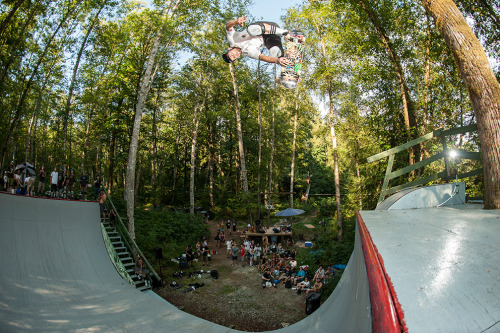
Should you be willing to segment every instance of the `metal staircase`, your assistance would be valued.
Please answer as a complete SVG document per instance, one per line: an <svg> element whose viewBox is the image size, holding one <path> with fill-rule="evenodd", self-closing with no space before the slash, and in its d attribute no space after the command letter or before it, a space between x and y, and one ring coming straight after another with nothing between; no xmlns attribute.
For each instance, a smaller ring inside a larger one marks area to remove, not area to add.
<svg viewBox="0 0 500 333"><path fill-rule="evenodd" d="M108 221L104 221L103 225L114 249L120 261L123 265L126 273L130 278L137 289L141 291L152 290L151 283L148 269L143 269L143 273L146 273L146 278L139 276L138 273L139 269L135 261L133 256L125 245L121 237L117 231L115 231Z"/></svg>

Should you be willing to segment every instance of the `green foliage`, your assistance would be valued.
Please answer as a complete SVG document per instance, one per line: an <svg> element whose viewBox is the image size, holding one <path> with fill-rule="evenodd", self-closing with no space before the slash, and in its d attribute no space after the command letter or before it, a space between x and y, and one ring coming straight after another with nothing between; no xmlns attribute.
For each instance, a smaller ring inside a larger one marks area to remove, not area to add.
<svg viewBox="0 0 500 333"><path fill-rule="evenodd" d="M141 250L152 263L154 263L154 248L160 246L163 250L163 255L168 260L173 257L177 257L184 253L187 245L191 244L194 248L197 241L201 240L203 236L207 236L208 231L201 215L197 215L193 216L189 214L175 211L153 211L137 209L135 213L135 222L137 237L136 242Z"/></svg>

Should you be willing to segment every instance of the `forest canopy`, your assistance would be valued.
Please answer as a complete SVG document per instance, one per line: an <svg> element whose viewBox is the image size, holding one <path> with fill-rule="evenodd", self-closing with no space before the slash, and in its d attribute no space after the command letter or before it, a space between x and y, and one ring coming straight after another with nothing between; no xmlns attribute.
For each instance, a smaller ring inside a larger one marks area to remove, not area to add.
<svg viewBox="0 0 500 333"><path fill-rule="evenodd" d="M100 174L112 196L125 197L132 208L139 206L195 208L201 206L226 216L255 219L266 204L285 207L299 205L306 190L317 206L331 205L330 214L341 236L342 219L351 219L356 210L375 208L387 162L367 163L365 158L438 129L465 126L475 123L478 117L469 96L472 87L465 84L452 52L438 30L428 7L414 1L307 1L289 9L283 19L286 28L300 27L307 37L303 80L296 92L275 85L275 65L242 58L230 66L221 59L221 52L227 46L224 23L243 14L255 21L248 9L250 1L176 0L152 2L104 0L25 1L3 0L0 6L0 139L2 150L1 167L4 171L11 161L32 163L37 167L74 169L78 176L84 171L93 178ZM478 37L493 64L500 62L500 6L497 1L457 0L457 4ZM409 151L396 159L396 165L406 166L440 150L441 142L434 142ZM478 134L450 137L448 146L477 151L482 147ZM484 188L483 176L467 179L469 195L481 194ZM492 68L498 81L500 73L497 65ZM133 228L133 213L128 208L128 216ZM438 162L431 169L444 168ZM405 183L417 174L400 180Z"/></svg>

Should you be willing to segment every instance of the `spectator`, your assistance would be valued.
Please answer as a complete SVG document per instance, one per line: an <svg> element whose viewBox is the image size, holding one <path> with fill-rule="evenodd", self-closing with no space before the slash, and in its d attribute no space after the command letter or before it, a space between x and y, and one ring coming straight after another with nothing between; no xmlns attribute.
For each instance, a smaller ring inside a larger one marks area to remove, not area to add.
<svg viewBox="0 0 500 333"><path fill-rule="evenodd" d="M7 170L8 186L7 190L10 194L11 193L15 186L14 179L15 170L14 161L11 161L11 162L8 169Z"/></svg>
<svg viewBox="0 0 500 333"><path fill-rule="evenodd" d="M65 174L62 167L61 166L59 170L58 177L57 186L59 194L58 196L61 197L64 191L65 183Z"/></svg>
<svg viewBox="0 0 500 333"><path fill-rule="evenodd" d="M297 284L297 294L301 295L302 290L306 290L310 288L310 283L307 277L303 279L305 280Z"/></svg>
<svg viewBox="0 0 500 333"><path fill-rule="evenodd" d="M325 276L325 272L323 267L324 266L320 265L317 271L316 271L314 276L313 281L315 281L319 278L321 280L323 280Z"/></svg>
<svg viewBox="0 0 500 333"><path fill-rule="evenodd" d="M265 288L267 283L269 282L270 284L276 288L277 288L276 284L274 283L274 279L273 279L269 270L267 268L262 277L263 283L263 288Z"/></svg>
<svg viewBox="0 0 500 333"><path fill-rule="evenodd" d="M46 175L43 164L42 166L39 173L39 180L38 187L36 193L39 195L43 195L45 188L45 179Z"/></svg>
<svg viewBox="0 0 500 333"><path fill-rule="evenodd" d="M67 190L70 194L71 197L75 196L74 195L73 193L74 189L74 185L76 181L76 176L73 169L72 170L71 168L70 173L67 178Z"/></svg>
<svg viewBox="0 0 500 333"><path fill-rule="evenodd" d="M27 185L26 193L27 191L27 196L33 196L34 194L34 190L35 176L28 176L25 181Z"/></svg>
<svg viewBox="0 0 500 333"><path fill-rule="evenodd" d="M107 197L105 193L101 190L98 198L100 209L101 214L102 218L102 222L105 222L106 212L106 208L105 204Z"/></svg>
<svg viewBox="0 0 500 333"><path fill-rule="evenodd" d="M248 252L249 264L250 268L251 267L253 266L254 254L254 246L250 246L247 252Z"/></svg>
<svg viewBox="0 0 500 333"><path fill-rule="evenodd" d="M237 263L237 259L239 250L235 242L232 242L231 253L232 251L232 266L235 266Z"/></svg>
<svg viewBox="0 0 500 333"><path fill-rule="evenodd" d="M56 197L57 188L58 176L57 168L55 166L54 169L50 176L51 178L51 195L53 198Z"/></svg>
<svg viewBox="0 0 500 333"><path fill-rule="evenodd" d="M291 260L290 260L289 264L292 271L293 272L297 271L296 270L297 265L297 261L293 259Z"/></svg>
<svg viewBox="0 0 500 333"><path fill-rule="evenodd" d="M304 271L303 267L300 267L299 271L295 277L293 281L293 284L296 285L301 282L304 281L306 274L305 269Z"/></svg>
<svg viewBox="0 0 500 333"><path fill-rule="evenodd" d="M4 171L3 178L3 190L6 191L7 191L7 187L8 181L7 171Z"/></svg>
<svg viewBox="0 0 500 333"><path fill-rule="evenodd" d="M232 241L228 239L226 242L227 252L227 258L228 260L231 256L231 253Z"/></svg>
<svg viewBox="0 0 500 333"><path fill-rule="evenodd" d="M232 226L232 233L236 234L237 230L237 225L236 221L233 221Z"/></svg>
<svg viewBox="0 0 500 333"><path fill-rule="evenodd" d="M245 266L245 256L246 252L245 248L243 244L241 244L240 251L241 262L243 267Z"/></svg>
<svg viewBox="0 0 500 333"><path fill-rule="evenodd" d="M219 248L222 247L225 242L225 235L224 231L221 231L220 235L219 236Z"/></svg>
<svg viewBox="0 0 500 333"><path fill-rule="evenodd" d="M85 170L84 172L83 170L82 175L79 180L80 181L80 185L82 193L82 198L83 200L87 200L86 196L87 192L87 188L88 178L86 175Z"/></svg>
<svg viewBox="0 0 500 333"><path fill-rule="evenodd" d="M254 248L254 259L257 263L258 262L260 261L261 253L261 248L259 244L260 243L256 243L255 247Z"/></svg>
<svg viewBox="0 0 500 333"><path fill-rule="evenodd" d="M207 243L205 242L202 247L202 253L203 261L202 266L206 265L209 266L208 259L209 253L209 249Z"/></svg>
<svg viewBox="0 0 500 333"><path fill-rule="evenodd" d="M320 278L318 278L315 283L311 289L306 291L306 295L310 292L322 293L321 292L321 290L323 285Z"/></svg>
<svg viewBox="0 0 500 333"><path fill-rule="evenodd" d="M227 234L228 232L230 236L231 234L232 236L231 232L231 224L230 220L227 220L226 225Z"/></svg>
<svg viewBox="0 0 500 333"><path fill-rule="evenodd" d="M100 177L101 176L97 175L95 180L94 183L94 199L97 200L99 193L102 182L101 183Z"/></svg>
<svg viewBox="0 0 500 333"><path fill-rule="evenodd" d="M115 222L116 218L116 214L114 210L115 209L110 209L108 216L110 225L112 226L114 231L116 231L116 226Z"/></svg>
<svg viewBox="0 0 500 333"><path fill-rule="evenodd" d="M325 279L327 279L333 277L335 274L335 272L332 266L328 266L328 267L325 273Z"/></svg>
<svg viewBox="0 0 500 333"><path fill-rule="evenodd" d="M21 190L23 186L21 180L21 174L20 170L17 170L14 175L15 182L16 194L18 189L19 190L19 194L21 194Z"/></svg>

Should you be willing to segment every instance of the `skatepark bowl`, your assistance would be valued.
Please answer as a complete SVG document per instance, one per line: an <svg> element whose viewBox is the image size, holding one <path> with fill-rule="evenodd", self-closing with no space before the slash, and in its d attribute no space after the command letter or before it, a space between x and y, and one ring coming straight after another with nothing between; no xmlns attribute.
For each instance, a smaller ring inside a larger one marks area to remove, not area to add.
<svg viewBox="0 0 500 333"><path fill-rule="evenodd" d="M355 246L347 267L336 289L320 308L306 318L277 332L500 332L500 210L483 210L481 206L449 200L445 206L436 207L436 202L443 202L450 197L450 189L422 188L386 200L381 209L358 212ZM238 332L181 311L152 292L141 292L130 285L118 274L107 254L99 221L99 207L97 203L26 197L1 193L0 198L0 249L1 253L0 288L0 332ZM437 198L426 203L425 197Z"/></svg>

